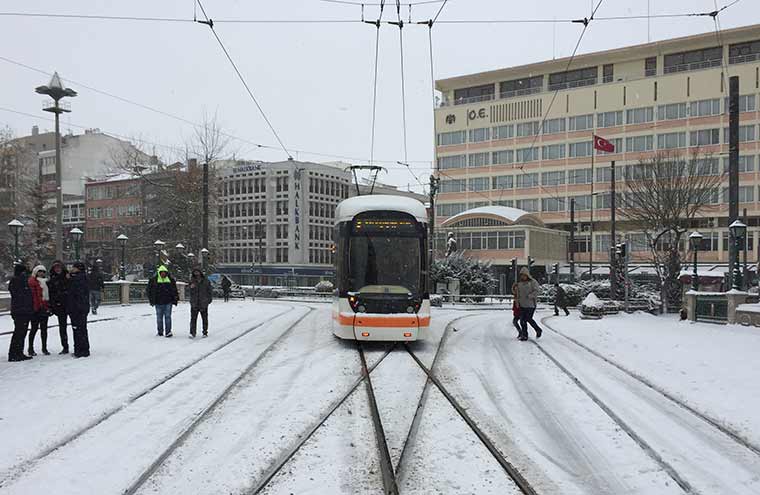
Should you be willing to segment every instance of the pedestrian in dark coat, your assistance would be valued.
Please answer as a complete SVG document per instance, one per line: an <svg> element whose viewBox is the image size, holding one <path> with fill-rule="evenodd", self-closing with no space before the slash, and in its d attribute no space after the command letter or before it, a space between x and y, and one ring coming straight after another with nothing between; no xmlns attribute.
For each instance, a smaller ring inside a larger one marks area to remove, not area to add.
<svg viewBox="0 0 760 495"><path fill-rule="evenodd" d="M104 288L104 277L99 265L96 263L92 268L88 279L90 298L90 304L93 315L97 315L97 311L100 305L102 296L102 291Z"/></svg>
<svg viewBox="0 0 760 495"><path fill-rule="evenodd" d="M29 279L29 285L32 290L34 311L28 342L28 353L31 357L37 355L34 349L34 342L37 331L40 330L41 342L41 352L45 355L49 355L47 347L47 335L49 314L49 290L47 285L46 270L44 266L40 265L32 269L32 275Z"/></svg>
<svg viewBox="0 0 760 495"><path fill-rule="evenodd" d="M537 300L540 287L537 281L532 278L528 269L523 267L520 272L520 280L517 284L517 289L520 312L521 334L519 339L524 341L528 339L527 327L529 323L534 329L536 333L536 338L540 338L542 334L542 330L535 321L533 317L537 306Z"/></svg>
<svg viewBox="0 0 760 495"><path fill-rule="evenodd" d="M24 343L30 322L34 313L32 290L29 286L27 268L24 264L19 263L14 266L14 275L9 282L8 289L11 295L11 314L14 324L14 330L10 342L8 356L10 362L22 361L31 359L31 356L27 356L23 354Z"/></svg>
<svg viewBox="0 0 760 495"><path fill-rule="evenodd" d="M566 292L561 285L557 284L555 286L555 291L554 312L555 316L559 316L559 309L562 309L567 317L570 314L567 308L568 304Z"/></svg>
<svg viewBox="0 0 760 495"><path fill-rule="evenodd" d="M203 336L208 337L208 307L211 303L213 299L212 285L200 269L194 269L192 275L189 286L189 297L191 309L190 337L195 339L196 333L198 313L201 315L203 328Z"/></svg>
<svg viewBox="0 0 760 495"><path fill-rule="evenodd" d="M518 284L514 283L512 288L513 300L513 306L512 310L513 316L512 325L517 329L518 333L518 338L522 333L520 322L520 310L518 298L517 285Z"/></svg>
<svg viewBox="0 0 760 495"><path fill-rule="evenodd" d="M221 285L223 293L224 301L224 302L228 302L231 290L231 286L232 284L230 280L230 279L225 276L222 276Z"/></svg>
<svg viewBox="0 0 760 495"><path fill-rule="evenodd" d="M71 321L74 344L74 357L78 358L90 356L90 350L87 326L87 317L90 309L89 286L87 278L85 265L81 262L75 262L69 275L69 283L66 300L66 311L70 317Z"/></svg>
<svg viewBox="0 0 760 495"><path fill-rule="evenodd" d="M176 280L170 276L168 270L165 266L161 265L158 269L156 275L149 280L148 289L148 298L151 306L155 306L157 321L157 336L163 336L165 331L165 337L172 337L172 306L177 306L179 298Z"/></svg>
<svg viewBox="0 0 760 495"><path fill-rule="evenodd" d="M49 304L51 313L57 317L60 339L62 350L59 354L69 354L69 349L67 330L67 325L68 315L66 311L66 303L69 281L68 272L62 261L57 260L52 263L48 285L50 299Z"/></svg>

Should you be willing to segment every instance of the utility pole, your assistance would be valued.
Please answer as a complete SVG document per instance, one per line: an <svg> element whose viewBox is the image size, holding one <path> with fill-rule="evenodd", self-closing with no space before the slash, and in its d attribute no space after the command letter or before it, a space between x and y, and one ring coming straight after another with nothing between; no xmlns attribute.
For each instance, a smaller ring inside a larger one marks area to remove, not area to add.
<svg viewBox="0 0 760 495"><path fill-rule="evenodd" d="M59 121L60 114L66 112L70 112L70 104L61 105L60 100L65 97L73 97L77 96L77 92L69 88L65 88L57 72L55 72L47 86L40 86L35 89L36 93L46 95L53 99L52 105L46 101L43 105L43 111L54 113L55 117L55 156L56 178L56 233L55 237L56 249L56 257L59 259L64 259L63 252L63 201L62 178L61 149L61 139Z"/></svg>
<svg viewBox="0 0 760 495"><path fill-rule="evenodd" d="M202 193L203 197L202 204L202 248L208 249L209 241L209 234L208 230L209 226L209 193L208 156L203 164L202 173ZM204 257L204 270L205 268L206 261Z"/></svg>
<svg viewBox="0 0 760 495"><path fill-rule="evenodd" d="M617 280L617 262L615 254L615 247L617 243L616 234L616 190L615 163L614 159L611 163L611 182L610 186L611 194L611 220L610 243L609 253L610 257L610 274L611 292L612 298L617 299L618 295Z"/></svg>
<svg viewBox="0 0 760 495"><path fill-rule="evenodd" d="M570 198L570 226L569 255L570 273L572 277L573 282L575 282L575 262L574 258L575 248L575 228L576 230L575 221L575 198ZM592 199L593 202L593 196Z"/></svg>
<svg viewBox="0 0 760 495"><path fill-rule="evenodd" d="M595 176L594 162L595 154L595 145L592 145L591 166L591 194L590 217L590 237L589 260L589 279L594 281L593 272L593 264L594 242L594 210L595 192L594 194Z"/></svg>
<svg viewBox="0 0 760 495"><path fill-rule="evenodd" d="M729 78L729 194L729 212L728 225L731 225L734 221L738 220L739 212L739 204L738 200L739 182L738 166L739 154L739 141L738 137L739 127L739 76L733 76ZM730 237L729 248L729 273L734 274L734 263L738 261L738 253L734 253L736 243L734 239Z"/></svg>
<svg viewBox="0 0 760 495"><path fill-rule="evenodd" d="M428 259L428 291L433 293L432 281L430 277L430 274L434 260L435 210L435 198L438 191L440 179L431 174L430 179L429 206L430 205L429 235L428 244L429 248Z"/></svg>

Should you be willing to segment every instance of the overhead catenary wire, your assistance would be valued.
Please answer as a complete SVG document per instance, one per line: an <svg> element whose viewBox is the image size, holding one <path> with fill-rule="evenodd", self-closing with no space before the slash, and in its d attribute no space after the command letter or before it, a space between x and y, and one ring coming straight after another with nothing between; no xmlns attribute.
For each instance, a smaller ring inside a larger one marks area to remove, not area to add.
<svg viewBox="0 0 760 495"><path fill-rule="evenodd" d="M202 0L196 0L206 21L196 21L205 24L209 27L213 35L217 41L241 82L263 118L283 150L287 156L289 160L293 159L273 125L267 116L259 102L254 95L245 79L235 63L223 42L214 28L213 20L209 18L201 1Z"/></svg>
<svg viewBox="0 0 760 495"><path fill-rule="evenodd" d="M404 157L404 164L407 164L408 156L407 129L406 106L406 89L405 78L404 55L403 30L404 22L401 16L401 3L397 0L397 10L398 20L397 24L399 28L400 52L400 68L401 90L402 112L403 151Z"/></svg>
<svg viewBox="0 0 760 495"><path fill-rule="evenodd" d="M383 0L380 5L380 10L378 18L376 21L365 21L365 23L375 25L376 29L374 67L373 90L373 98L371 124L370 151L370 159L369 164L374 165L375 132L376 128L377 100L378 80L379 56L380 28L384 9L385 1Z"/></svg>

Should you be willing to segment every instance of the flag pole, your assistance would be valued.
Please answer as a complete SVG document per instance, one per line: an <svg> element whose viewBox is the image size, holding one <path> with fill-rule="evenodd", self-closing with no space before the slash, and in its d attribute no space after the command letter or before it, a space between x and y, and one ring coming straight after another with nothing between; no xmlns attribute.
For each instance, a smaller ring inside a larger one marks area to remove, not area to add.
<svg viewBox="0 0 760 495"><path fill-rule="evenodd" d="M593 273L593 263L594 241L593 234L594 236L594 208L595 204L594 187L595 177L594 160L596 145L596 138L595 134L592 134L591 178L591 200L590 219L589 266L589 276L590 280L594 280Z"/></svg>

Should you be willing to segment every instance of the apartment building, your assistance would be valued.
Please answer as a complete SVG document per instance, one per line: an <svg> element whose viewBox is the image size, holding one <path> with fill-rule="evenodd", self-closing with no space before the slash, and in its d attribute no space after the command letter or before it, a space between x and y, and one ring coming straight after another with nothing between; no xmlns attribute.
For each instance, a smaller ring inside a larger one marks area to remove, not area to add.
<svg viewBox="0 0 760 495"><path fill-rule="evenodd" d="M623 191L625 177L635 173L636 164L662 150L688 153L696 149L711 156L706 172L719 174L728 163L728 76L740 76L740 210L747 208L749 258L757 259L760 222L758 97L760 92L760 24L722 31L719 42L715 32L576 56L568 71L568 58L439 80L436 84L444 99L435 112L437 174L441 183L436 208L436 224L443 225L447 219L470 209L490 205L514 207L534 214L550 227L570 230L569 200L575 199L576 221L576 261L588 260L593 246L593 260L606 262L610 244L610 164L615 160L618 192ZM727 261L727 194L723 193L691 226L705 235L701 260ZM623 222L619 228L630 242L634 257L643 257L647 248L644 236ZM592 136L599 135L615 145L614 153L594 151ZM593 240L590 227L592 204L594 220Z"/></svg>

